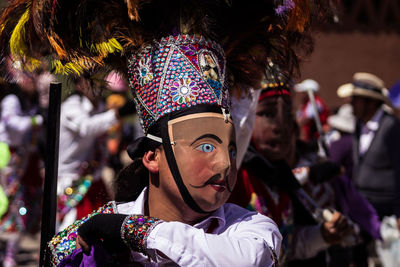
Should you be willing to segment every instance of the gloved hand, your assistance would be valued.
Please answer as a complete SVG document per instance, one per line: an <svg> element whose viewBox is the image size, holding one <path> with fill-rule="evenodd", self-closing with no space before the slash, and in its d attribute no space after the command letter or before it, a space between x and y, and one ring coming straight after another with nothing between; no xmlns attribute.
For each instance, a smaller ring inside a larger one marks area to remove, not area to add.
<svg viewBox="0 0 400 267"><path fill-rule="evenodd" d="M325 161L323 162L314 164L309 167L310 170L309 175L309 180L315 183L320 183L328 181L337 176L341 173L341 169L340 165L330 161Z"/></svg>
<svg viewBox="0 0 400 267"><path fill-rule="evenodd" d="M91 218L79 227L78 232L79 237L78 241L80 245L84 251L90 251L90 246L97 241L102 240L105 247L119 249L125 246L121 238L121 227L127 215L119 214L97 214Z"/></svg>
<svg viewBox="0 0 400 267"><path fill-rule="evenodd" d="M119 251L127 247L131 250L145 253L145 241L148 235L155 226L162 221L156 218L142 215L128 215L130 216L119 214L97 214L79 227L77 242L86 253L90 250L90 246L95 242L99 240L103 240L103 246L111 251Z"/></svg>

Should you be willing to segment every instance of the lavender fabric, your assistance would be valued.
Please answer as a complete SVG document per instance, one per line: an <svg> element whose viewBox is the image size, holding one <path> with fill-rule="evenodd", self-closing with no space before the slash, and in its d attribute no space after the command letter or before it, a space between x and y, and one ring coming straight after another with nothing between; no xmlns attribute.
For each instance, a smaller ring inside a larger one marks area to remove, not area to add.
<svg viewBox="0 0 400 267"><path fill-rule="evenodd" d="M329 154L330 160L343 166L345 169L346 176L350 178L350 180L351 180L353 172L353 163L352 152L353 138L352 134L342 134L341 138L331 143L329 151Z"/></svg>
<svg viewBox="0 0 400 267"><path fill-rule="evenodd" d="M82 248L76 249L68 256L61 261L58 267L94 267L105 266L105 263L109 262L110 257L101 244L97 243L91 246L90 254L86 255L82 250Z"/></svg>
<svg viewBox="0 0 400 267"><path fill-rule="evenodd" d="M365 231L370 234L373 238L377 239L381 239L380 231L380 227L381 223L378 216L376 211L372 205L361 195L351 182L347 176L341 176L333 180L332 183L335 192L336 202L340 211L344 214L348 216L356 223Z"/></svg>

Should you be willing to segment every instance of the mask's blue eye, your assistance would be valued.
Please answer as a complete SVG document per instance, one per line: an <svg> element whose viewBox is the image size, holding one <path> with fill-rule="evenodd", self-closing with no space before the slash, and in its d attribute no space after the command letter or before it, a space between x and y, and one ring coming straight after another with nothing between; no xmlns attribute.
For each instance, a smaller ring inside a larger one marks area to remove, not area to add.
<svg viewBox="0 0 400 267"><path fill-rule="evenodd" d="M201 145L200 145L196 147L196 149L201 151L204 152L208 152L208 153L213 151L216 148L211 144L206 143Z"/></svg>

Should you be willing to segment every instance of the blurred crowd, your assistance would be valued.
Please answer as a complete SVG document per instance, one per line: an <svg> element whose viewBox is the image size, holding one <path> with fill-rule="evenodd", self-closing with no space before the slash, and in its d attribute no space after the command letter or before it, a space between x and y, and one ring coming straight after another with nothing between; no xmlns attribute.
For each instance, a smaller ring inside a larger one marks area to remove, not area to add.
<svg viewBox="0 0 400 267"><path fill-rule="evenodd" d="M270 217L277 223L283 237L280 261L282 266L400 266L400 126L397 109L400 85L396 84L388 90L381 78L369 73L356 73L336 91L344 103L339 107L329 107L319 95L321 88L316 80L308 79L297 83L281 74L277 68L277 72L268 75L261 89L251 90L250 95L233 97L233 115L238 143L238 181L228 201ZM74 90L62 99L60 123L57 204L57 229L61 230L113 198L112 178L130 162L126 153L128 145L142 134L131 98L127 81L117 72L112 72L101 79L85 76L68 81ZM17 265L16 256L22 235L39 233L44 176L44 160L48 151L46 145L46 130L48 126L49 85L58 79L44 67L32 72L23 71L17 62L8 61L1 79L0 108L0 233L1 245L0 262L7 267ZM296 99L300 101L298 108L294 104Z"/></svg>
<svg viewBox="0 0 400 267"><path fill-rule="evenodd" d="M106 78L97 80L85 76L67 81L70 91L63 95L60 120L57 201L57 220L56 227L60 230L112 198L111 177L127 163L124 154L127 145L141 133L138 129L139 125L134 114L134 104L128 97L129 92L127 82L116 72L111 72ZM47 153L55 153L46 147L46 132L48 128L48 113L50 82L56 82L57 78L44 68L31 72L23 71L18 63L8 60L1 82L0 163L0 176L1 180L0 193L0 233L1 245L0 262L5 266L17 266L16 257L23 235L34 235L40 233L40 227L43 187L45 172L44 163Z"/></svg>

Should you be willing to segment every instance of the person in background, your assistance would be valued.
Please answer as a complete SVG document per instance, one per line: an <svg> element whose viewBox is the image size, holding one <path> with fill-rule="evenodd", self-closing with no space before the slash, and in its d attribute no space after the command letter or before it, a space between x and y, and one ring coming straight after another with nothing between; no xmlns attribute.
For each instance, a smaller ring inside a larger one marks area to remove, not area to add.
<svg viewBox="0 0 400 267"><path fill-rule="evenodd" d="M395 230L400 229L400 163L400 121L392 112L389 106L390 102L387 97L388 93L383 81L374 74L362 72L358 72L353 75L352 81L339 87L337 92L340 97L351 97L351 104L353 108L353 113L356 118L356 125L353 142L353 153L354 169L353 180L356 187L375 208L380 218L384 223L388 217L395 222ZM399 241L385 243L385 237L383 242L377 241L377 252L385 266L394 266L398 265L398 255L396 247Z"/></svg>
<svg viewBox="0 0 400 267"><path fill-rule="evenodd" d="M4 267L17 266L16 258L19 248L20 239L24 233L34 233L39 229L40 215L40 200L43 178L40 173L42 162L39 156L37 143L39 130L43 122L43 118L39 113L39 106L38 95L35 84L35 73L27 73L20 70L20 62L7 59L8 74L11 81L5 80L1 83L2 98L0 104L0 137L2 164L0 168L0 179L2 190L7 198L8 205L2 209L4 213L0 215L0 227L1 239L6 238L5 257L2 261Z"/></svg>
<svg viewBox="0 0 400 267"><path fill-rule="evenodd" d="M133 127L132 120L128 121L128 117L121 120L119 120L118 123L109 128L107 132L107 148L109 156L108 157L108 165L112 168L114 173L117 174L124 166L121 157L121 153L126 150L127 145L132 141L136 139L136 137L133 132L134 131ZM129 88L128 83L123 76L115 71L111 71L107 76L105 80L107 89L112 93L105 98L106 108L109 109L118 109L125 105L129 99L127 95L128 89ZM135 105L132 101L131 106Z"/></svg>
<svg viewBox="0 0 400 267"><path fill-rule="evenodd" d="M112 108L107 110L99 92L95 87L94 83L88 76L85 76L74 79L75 93L68 97L61 105L60 128L58 186L57 190L58 198L58 218L59 228L62 229L77 219L85 215L89 212L105 203L109 198L103 182L101 178L102 170L106 162L107 157L106 144L106 133L113 125L117 124L120 118L133 112L133 108L124 105L119 108Z"/></svg>
<svg viewBox="0 0 400 267"><path fill-rule="evenodd" d="M336 114L328 117L328 122L332 132L336 132L338 140L334 141L333 134L329 134L331 142L328 146L329 149L328 158L318 158L318 154L316 149L307 150L299 149L297 153L299 158L298 166L309 166L309 182L304 185L305 188L312 186L309 191L310 195L323 207L325 203L319 201L327 198L318 196L328 195L321 192L331 192L331 206L349 217L353 222L357 224L360 230L360 234L356 243L348 247L336 246L329 248L330 262L330 266L343 266L347 263L356 266L367 266L369 257L368 252L363 244L365 240L381 240L381 223L374 207L358 191L354 186L351 180L353 167L352 152L352 133L355 127L355 118L352 112L352 106L348 104L344 104ZM310 147L301 141L298 141L298 148ZM339 165L343 168L341 172L338 170ZM336 172L335 176L329 175ZM332 164L336 164L335 168Z"/></svg>
<svg viewBox="0 0 400 267"><path fill-rule="evenodd" d="M294 128L293 124L294 120L292 112L291 87L286 82L280 80L269 83L262 91L259 98L253 132L250 146L243 160L242 167L239 171L237 184L229 201L271 217L278 225L283 236L283 241L281 257L281 263L284 267L295 259L304 259L311 258L331 245L340 242L341 238L350 230L344 217L339 213L335 213L332 220L320 225L300 225L293 221L293 198L290 178L286 177L285 172L281 172L275 165L284 160L290 160L295 150L295 143L293 137ZM323 266L325 261L321 260L314 266ZM306 212L305 216L311 216Z"/></svg>
<svg viewBox="0 0 400 267"><path fill-rule="evenodd" d="M330 134L326 135L331 137L328 142L329 152L329 158L334 162L344 167L345 172L346 176L350 179L352 178L353 170L352 140L355 127L355 118L352 112L352 106L349 104L344 104L338 109L337 114L332 115L328 117L328 124L330 127Z"/></svg>
<svg viewBox="0 0 400 267"><path fill-rule="evenodd" d="M320 87L318 83L314 80L310 79L306 79L299 83L294 86L294 89L297 94L299 94L300 100L300 106L296 114L297 123L299 124L300 128L300 140L307 142L314 141L319 138L320 134L318 131L314 116L314 108L308 93L309 90L314 94L315 102L323 131L327 123L327 118L330 113L330 111L323 100L318 94Z"/></svg>

